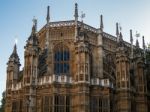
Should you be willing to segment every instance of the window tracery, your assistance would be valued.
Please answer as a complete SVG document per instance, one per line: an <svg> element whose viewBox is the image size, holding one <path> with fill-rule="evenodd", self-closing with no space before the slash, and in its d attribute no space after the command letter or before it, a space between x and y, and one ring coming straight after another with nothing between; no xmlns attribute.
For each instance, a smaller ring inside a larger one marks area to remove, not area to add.
<svg viewBox="0 0 150 112"><path fill-rule="evenodd" d="M62 44L62 43L58 45L57 45L55 49L54 50L54 72L56 75L60 75L65 74L63 75L69 74L70 70L70 64L69 63L70 59L70 55L69 48Z"/></svg>

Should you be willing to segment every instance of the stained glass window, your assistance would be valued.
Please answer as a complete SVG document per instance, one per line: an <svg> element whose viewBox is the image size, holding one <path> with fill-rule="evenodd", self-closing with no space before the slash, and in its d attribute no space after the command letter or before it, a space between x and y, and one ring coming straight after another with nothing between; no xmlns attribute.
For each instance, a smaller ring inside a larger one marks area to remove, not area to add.
<svg viewBox="0 0 150 112"><path fill-rule="evenodd" d="M69 74L70 68L69 64L70 56L69 49L65 46L62 44L61 44L57 46L56 47L54 51L54 72L56 75L60 75L65 74L63 75Z"/></svg>

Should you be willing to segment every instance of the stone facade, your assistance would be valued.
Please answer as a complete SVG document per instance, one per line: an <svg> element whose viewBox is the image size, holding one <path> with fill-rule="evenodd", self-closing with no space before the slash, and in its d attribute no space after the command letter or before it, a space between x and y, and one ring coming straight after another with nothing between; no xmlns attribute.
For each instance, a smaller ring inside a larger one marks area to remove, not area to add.
<svg viewBox="0 0 150 112"><path fill-rule="evenodd" d="M98 29L94 28L78 20L78 8L76 3L75 6L75 20L68 21L50 22L49 7L47 13L47 23L38 33L36 30L37 21L35 19L33 25L31 34L29 37L25 46L24 57L24 67L22 71L19 70L20 64L16 45L14 46L14 50L9 59L7 66L6 97L5 112L148 112L147 85L147 81L146 77L147 73L145 67L145 48L141 49L138 44L138 39L135 46L133 45L132 32L131 30L130 33L131 43L123 41L123 37L118 28L118 24L116 24L116 36L113 36L103 31L103 19L101 15L100 28Z"/></svg>

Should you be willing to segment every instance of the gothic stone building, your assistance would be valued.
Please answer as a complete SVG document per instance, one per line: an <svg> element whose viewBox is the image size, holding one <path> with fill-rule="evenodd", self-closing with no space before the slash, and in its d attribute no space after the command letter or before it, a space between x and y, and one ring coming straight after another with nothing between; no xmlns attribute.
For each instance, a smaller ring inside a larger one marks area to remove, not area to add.
<svg viewBox="0 0 150 112"><path fill-rule="evenodd" d="M47 23L41 30L37 32L37 22L35 18L34 21L31 34L27 40L24 53L24 65L23 70L19 70L20 66L19 57L17 52L16 44L7 64L6 98L5 112L148 112L148 96L145 63L145 51L144 36L143 39L143 50L139 46L138 40L136 40L136 45L133 45L132 29L130 32L130 37L131 43L125 42L121 32L118 28L118 22L116 25L116 36L113 36L103 31L103 16L100 17L100 28L97 29L86 24L82 21L78 21L78 7L75 3L75 9L74 20L68 21L50 22L49 6L47 13Z"/></svg>

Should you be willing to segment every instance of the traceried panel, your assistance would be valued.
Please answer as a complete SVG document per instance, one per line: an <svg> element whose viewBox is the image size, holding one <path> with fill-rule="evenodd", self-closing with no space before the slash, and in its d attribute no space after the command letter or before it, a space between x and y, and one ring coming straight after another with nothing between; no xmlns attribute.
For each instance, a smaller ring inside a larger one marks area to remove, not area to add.
<svg viewBox="0 0 150 112"><path fill-rule="evenodd" d="M52 40L59 40L70 39L74 39L74 30L68 27L69 28L65 28L62 30L63 29L58 29L54 30L52 29L50 33L50 36ZM69 30L68 31L68 29L69 29Z"/></svg>
<svg viewBox="0 0 150 112"><path fill-rule="evenodd" d="M57 41L66 40L70 40L74 39L74 27L61 27L59 28L50 28L49 33L49 41ZM41 49L44 49L45 45L46 33L46 31L42 31L44 32L40 32L39 35L39 45Z"/></svg>
<svg viewBox="0 0 150 112"><path fill-rule="evenodd" d="M97 44L97 35L95 34L90 33L86 34L88 35L88 40L90 44L95 45Z"/></svg>
<svg viewBox="0 0 150 112"><path fill-rule="evenodd" d="M103 43L104 49L105 49L111 52L115 52L116 46L116 42L112 40L108 39L104 37L103 39Z"/></svg>

